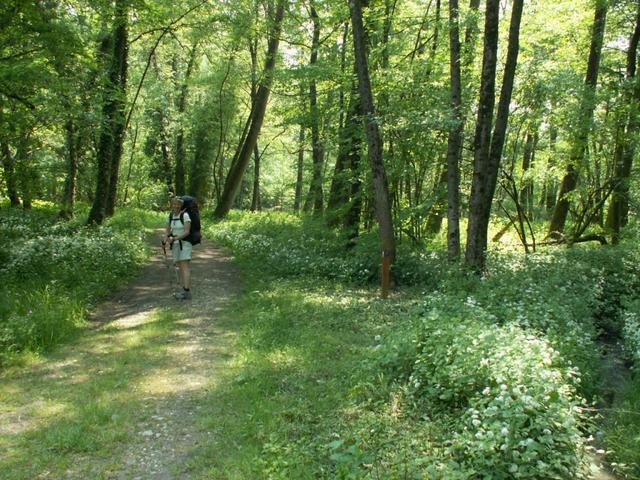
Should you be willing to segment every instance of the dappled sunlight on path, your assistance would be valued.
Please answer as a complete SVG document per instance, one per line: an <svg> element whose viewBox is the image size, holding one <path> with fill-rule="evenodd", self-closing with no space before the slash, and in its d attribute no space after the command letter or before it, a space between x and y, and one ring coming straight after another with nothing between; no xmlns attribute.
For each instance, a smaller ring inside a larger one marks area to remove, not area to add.
<svg viewBox="0 0 640 480"><path fill-rule="evenodd" d="M239 273L223 253L206 242L196 248L192 266L194 300L180 303L171 297L176 283L171 281L172 272L161 255L156 255L132 285L118 292L92 314L93 330L69 345L27 367L6 371L0 379L0 450L16 476L6 478L22 478L80 478L149 479L190 478L184 469L191 453L208 433L195 421L211 389L215 388L219 373L232 356L232 346L235 335L222 313L240 289ZM26 464L25 450L57 456L56 462Z"/></svg>

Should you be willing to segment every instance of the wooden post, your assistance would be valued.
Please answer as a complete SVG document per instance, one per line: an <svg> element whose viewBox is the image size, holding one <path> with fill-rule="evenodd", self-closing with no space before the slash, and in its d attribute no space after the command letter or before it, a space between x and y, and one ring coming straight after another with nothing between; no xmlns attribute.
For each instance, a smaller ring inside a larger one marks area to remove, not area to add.
<svg viewBox="0 0 640 480"><path fill-rule="evenodd" d="M387 251L382 251L382 264L381 287L381 295L383 299L387 298L389 293L390 279L391 253Z"/></svg>

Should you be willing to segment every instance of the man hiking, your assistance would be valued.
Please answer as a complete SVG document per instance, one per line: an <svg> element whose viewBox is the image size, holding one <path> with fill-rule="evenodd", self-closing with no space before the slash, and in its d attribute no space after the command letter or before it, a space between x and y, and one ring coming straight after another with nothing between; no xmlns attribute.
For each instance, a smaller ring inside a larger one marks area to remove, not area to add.
<svg viewBox="0 0 640 480"><path fill-rule="evenodd" d="M190 282L190 264L192 249L192 243L185 239L189 237L191 228L192 220L187 211L183 208L184 200L180 197L175 196L171 198L171 211L166 225L165 236L162 243L169 243L172 251L173 260L179 271L179 277L182 289L181 291L174 294L174 297L179 300L184 300L191 299Z"/></svg>

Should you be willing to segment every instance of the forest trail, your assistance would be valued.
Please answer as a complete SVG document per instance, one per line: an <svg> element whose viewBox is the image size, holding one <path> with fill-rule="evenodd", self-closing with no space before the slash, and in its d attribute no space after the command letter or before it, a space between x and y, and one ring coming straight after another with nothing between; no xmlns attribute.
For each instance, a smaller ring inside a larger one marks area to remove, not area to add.
<svg viewBox="0 0 640 480"><path fill-rule="evenodd" d="M10 372L2 379L10 398L0 398L0 405L8 401L0 410L0 451L7 452L17 478L59 478L160 479L189 478L188 461L203 443L203 436L212 435L198 421L198 413L205 408L208 391L214 387L221 371L233 355L232 347L236 329L220 314L241 289L240 273L227 256L207 241L194 248L192 264L193 300L177 301L171 296L177 285L173 270L162 256L158 234L152 238L156 252L149 264L133 282L98 307L90 316L96 327L74 343L64 346L34 366ZM25 442L42 440L42 447L67 458L28 467L21 463L29 461ZM99 451L92 452L92 437L111 435L123 437L106 444L110 451L104 451L99 440L95 446ZM97 415L96 424L90 425L92 415ZM95 433L96 428L113 430Z"/></svg>

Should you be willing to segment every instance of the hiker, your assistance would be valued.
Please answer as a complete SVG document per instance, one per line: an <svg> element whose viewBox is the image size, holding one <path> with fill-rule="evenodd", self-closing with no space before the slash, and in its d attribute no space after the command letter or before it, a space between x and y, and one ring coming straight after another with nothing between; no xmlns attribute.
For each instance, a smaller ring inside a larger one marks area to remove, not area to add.
<svg viewBox="0 0 640 480"><path fill-rule="evenodd" d="M182 290L174 295L176 299L183 300L191 299L190 284L190 264L192 249L192 243L184 239L189 236L192 222L188 212L183 209L184 202L182 198L174 196L171 200L171 213L167 221L165 237L163 239L163 243L169 243L171 247L174 263L178 267L181 286Z"/></svg>

